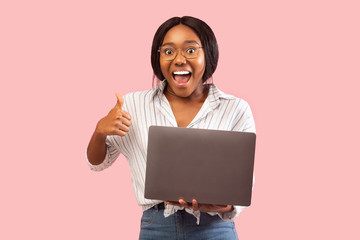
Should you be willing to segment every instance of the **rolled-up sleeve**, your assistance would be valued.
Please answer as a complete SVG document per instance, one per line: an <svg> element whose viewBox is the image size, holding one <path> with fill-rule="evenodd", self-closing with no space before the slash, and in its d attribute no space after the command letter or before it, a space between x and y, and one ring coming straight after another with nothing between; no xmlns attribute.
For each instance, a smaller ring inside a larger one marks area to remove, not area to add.
<svg viewBox="0 0 360 240"><path fill-rule="evenodd" d="M242 206L234 206L234 207L233 211L224 213L218 213L219 216L222 220L227 221L233 221L240 213L241 212L246 208L248 207Z"/></svg>
<svg viewBox="0 0 360 240"><path fill-rule="evenodd" d="M106 155L104 160L101 164L95 165L91 164L88 159L87 154L87 150L86 153L85 152L87 163L91 170L96 171L101 171L109 167L113 164L120 154L120 151L116 143L115 145L116 140L115 137L117 136L107 136L106 139L106 144L107 148Z"/></svg>

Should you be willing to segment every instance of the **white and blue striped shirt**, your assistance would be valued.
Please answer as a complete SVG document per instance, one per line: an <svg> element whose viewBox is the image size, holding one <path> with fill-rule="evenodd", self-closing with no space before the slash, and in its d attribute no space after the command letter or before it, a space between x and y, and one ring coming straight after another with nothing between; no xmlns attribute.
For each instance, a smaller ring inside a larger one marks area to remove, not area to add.
<svg viewBox="0 0 360 240"><path fill-rule="evenodd" d="M131 173L131 180L138 204L142 206L144 211L161 202L162 201L148 199L144 198L148 135L149 127L153 125L162 126L170 126L177 127L177 123L168 101L163 92L166 85L166 81L162 81L156 88L145 91L130 93L124 96L124 101L123 110L128 112L131 116L131 126L127 135L123 137L115 135L106 137L107 153L104 161L98 165L93 165L88 161L91 170L100 171L110 166L118 157L121 152L128 161ZM190 128L198 128L249 132L255 132L255 125L251 109L246 101L224 93L219 90L212 84L209 89L208 95L203 105L193 120L187 127ZM229 221L234 219L246 207L238 206L234 206L234 211L227 213L208 213L212 215L218 214L224 220ZM165 204L165 209L164 213L165 217L170 215L183 208ZM194 215L199 223L200 212L189 209L184 209L188 212Z"/></svg>

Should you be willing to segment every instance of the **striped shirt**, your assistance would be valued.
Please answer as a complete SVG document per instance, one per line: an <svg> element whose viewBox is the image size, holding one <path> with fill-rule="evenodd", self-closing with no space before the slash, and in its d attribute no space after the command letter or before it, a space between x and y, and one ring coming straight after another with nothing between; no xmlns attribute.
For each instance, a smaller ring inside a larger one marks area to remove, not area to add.
<svg viewBox="0 0 360 240"><path fill-rule="evenodd" d="M148 135L149 127L153 125L160 126L170 126L177 127L177 123L168 101L163 92L166 85L166 81L162 81L157 87L146 91L136 92L130 93L124 96L124 102L123 109L131 115L131 126L129 131L126 136L122 137L115 135L106 137L107 153L105 159L100 165L93 165L88 161L91 170L100 171L112 165L121 152L128 161L131 173L131 180L138 204L141 205L144 211L161 202L162 201L148 199L144 198L145 181ZM222 92L214 85L210 85L209 91L208 95L201 108L193 120L187 127L192 128L213 129L222 130L249 132L255 132L255 124L251 110L247 102L243 100ZM212 215L218 214L223 220L228 221L235 219L242 210L247 207L238 206L234 206L234 211L226 213L208 213ZM166 217L184 208L165 204L164 216ZM185 208L187 212L194 215L197 219L198 224L200 220L200 212Z"/></svg>

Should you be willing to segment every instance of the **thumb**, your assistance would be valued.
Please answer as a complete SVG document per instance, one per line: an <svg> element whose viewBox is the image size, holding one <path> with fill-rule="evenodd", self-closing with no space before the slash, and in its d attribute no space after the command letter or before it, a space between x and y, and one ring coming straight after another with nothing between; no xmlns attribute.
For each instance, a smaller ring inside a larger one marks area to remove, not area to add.
<svg viewBox="0 0 360 240"><path fill-rule="evenodd" d="M124 101L123 97L118 93L116 93L117 100L117 104L120 108L121 110L124 102Z"/></svg>

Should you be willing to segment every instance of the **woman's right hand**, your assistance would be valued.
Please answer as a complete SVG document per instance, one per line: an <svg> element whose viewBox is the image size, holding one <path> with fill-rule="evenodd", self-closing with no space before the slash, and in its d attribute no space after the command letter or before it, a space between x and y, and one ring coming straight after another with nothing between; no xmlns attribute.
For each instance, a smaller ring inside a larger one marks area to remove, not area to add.
<svg viewBox="0 0 360 240"><path fill-rule="evenodd" d="M114 135L125 136L129 130L130 125L131 127L131 121L130 123L131 118L130 114L127 112L122 110L122 108L124 101L123 97L118 93L116 93L117 101L116 105L115 106L108 114L108 115L101 119L97 124L95 132L100 135L101 135L105 137L108 135Z"/></svg>

